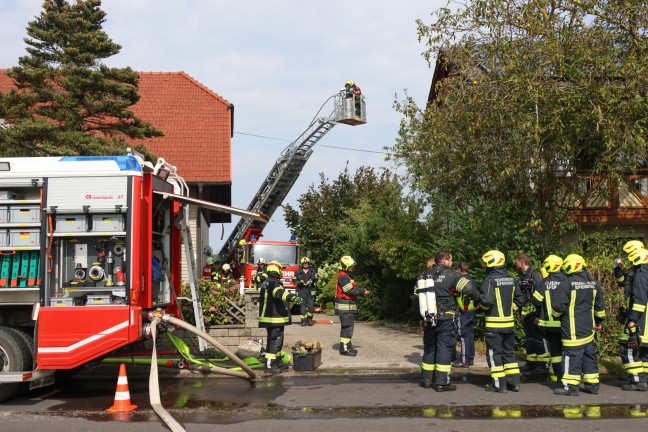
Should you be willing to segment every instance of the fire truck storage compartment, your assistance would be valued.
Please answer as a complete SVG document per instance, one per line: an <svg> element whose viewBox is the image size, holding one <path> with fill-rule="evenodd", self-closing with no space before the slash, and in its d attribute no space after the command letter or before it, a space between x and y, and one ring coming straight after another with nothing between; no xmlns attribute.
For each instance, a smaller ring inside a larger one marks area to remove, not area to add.
<svg viewBox="0 0 648 432"><path fill-rule="evenodd" d="M27 247L40 247L40 232L37 228L29 229L23 229L13 228L11 229L7 229L0 231L0 247L24 248Z"/></svg>
<svg viewBox="0 0 648 432"><path fill-rule="evenodd" d="M125 219L123 214L91 214L91 232L120 232L125 231Z"/></svg>
<svg viewBox="0 0 648 432"><path fill-rule="evenodd" d="M55 236L53 249L54 275L50 278L49 287L50 306L84 306L107 305L126 305L127 282L126 278L128 261L124 235L114 236L92 235L85 233L76 237L67 233L62 236Z"/></svg>
<svg viewBox="0 0 648 432"><path fill-rule="evenodd" d="M57 214L55 217L56 229L55 227L56 232L63 233L72 233L85 232L88 230L87 221L87 215L73 215Z"/></svg>

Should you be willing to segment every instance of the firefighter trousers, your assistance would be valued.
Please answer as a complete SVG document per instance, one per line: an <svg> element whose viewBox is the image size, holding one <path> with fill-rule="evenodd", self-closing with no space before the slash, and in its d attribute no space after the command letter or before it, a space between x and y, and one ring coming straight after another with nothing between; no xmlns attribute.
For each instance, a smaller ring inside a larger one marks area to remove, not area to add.
<svg viewBox="0 0 648 432"><path fill-rule="evenodd" d="M642 347L628 348L627 344L627 340L619 340L619 352L625 371L628 375L630 384L637 384L643 382L647 382L648 362L648 347Z"/></svg>
<svg viewBox="0 0 648 432"><path fill-rule="evenodd" d="M355 313L340 313L339 316L341 326L340 333L340 349L342 350L350 345L354 330Z"/></svg>
<svg viewBox="0 0 648 432"><path fill-rule="evenodd" d="M542 357L549 360L554 374L559 381L562 377L563 373L562 364L562 345L560 329L555 330L550 330L540 329L543 336L544 354Z"/></svg>
<svg viewBox="0 0 648 432"><path fill-rule="evenodd" d="M533 369L540 368L544 369L546 367L547 359L543 357L545 350L542 335L538 326L534 324L535 314L531 314L524 317L523 321L523 325L525 336L526 366L526 369Z"/></svg>
<svg viewBox="0 0 648 432"><path fill-rule="evenodd" d="M515 345L515 335L514 331L504 333L488 331L485 334L487 350L487 362L490 369L492 381L495 388L503 389L507 389L507 383L512 386L520 386L520 371L514 351Z"/></svg>
<svg viewBox="0 0 648 432"><path fill-rule="evenodd" d="M474 360L475 353L474 338L474 328L473 324L466 325L460 317L459 322L458 334L461 345L461 350L459 360L460 363L464 365L469 365L473 364Z"/></svg>
<svg viewBox="0 0 648 432"><path fill-rule="evenodd" d="M306 321L310 317L312 320L313 315L314 303L314 299L310 291L310 287L306 286L307 287L299 287L297 290L297 295L304 300L300 306L300 317L302 321Z"/></svg>
<svg viewBox="0 0 648 432"><path fill-rule="evenodd" d="M562 382L565 389L574 392L578 392L582 374L584 384L586 389L593 393L597 393L599 389L599 370L596 357L596 350L595 341L578 347L563 347L563 353L562 360L564 373L562 378Z"/></svg>
<svg viewBox="0 0 648 432"><path fill-rule="evenodd" d="M284 325L280 326L273 326L267 327L267 336L266 355L266 359L275 359L278 353L282 350L284 339Z"/></svg>
<svg viewBox="0 0 648 432"><path fill-rule="evenodd" d="M421 366L422 372L422 380L428 384L447 385L450 381L449 375L451 371L452 353L454 352L456 340L456 330L453 319L438 320L436 326L425 325L424 330L423 341L424 349Z"/></svg>

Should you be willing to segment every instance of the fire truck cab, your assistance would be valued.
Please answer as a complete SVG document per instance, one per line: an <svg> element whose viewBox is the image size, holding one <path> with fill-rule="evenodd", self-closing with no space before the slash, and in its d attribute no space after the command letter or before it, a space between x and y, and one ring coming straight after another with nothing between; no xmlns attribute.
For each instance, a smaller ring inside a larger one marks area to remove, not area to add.
<svg viewBox="0 0 648 432"><path fill-rule="evenodd" d="M265 259L266 263L273 261L277 261L281 263L283 267L282 274L282 282L285 289L294 290L296 287L292 280L295 273L299 268L300 246L296 240L293 239L289 241L275 241L251 240L247 242L246 261L244 265L244 283L246 288L251 288L251 282L256 274L258 267L257 265L259 258Z"/></svg>

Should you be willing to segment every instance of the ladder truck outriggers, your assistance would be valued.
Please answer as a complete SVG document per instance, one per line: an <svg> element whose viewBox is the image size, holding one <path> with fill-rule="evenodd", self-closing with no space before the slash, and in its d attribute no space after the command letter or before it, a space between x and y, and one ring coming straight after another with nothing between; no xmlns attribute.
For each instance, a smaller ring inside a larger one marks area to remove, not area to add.
<svg viewBox="0 0 648 432"><path fill-rule="evenodd" d="M313 151L313 146L325 136L336 124L341 123L355 126L366 123L366 106L364 96L346 88L330 97L324 104L333 99L333 112L327 117L316 117L303 133L283 150L246 209L254 213L261 213L271 218L277 208L281 205L296 181ZM265 224L244 216L239 221L222 247L218 255L222 263L233 263L234 275L242 279L242 287L249 288L257 270L258 258L263 258L268 262L275 260L280 262L283 266L282 282L285 289L296 289L291 277L299 268L300 249L298 241L294 238L288 241L275 241L261 240L262 234Z"/></svg>
<svg viewBox="0 0 648 432"><path fill-rule="evenodd" d="M188 197L188 187L173 166L160 158L154 166L133 152L125 156L0 158L0 402L29 389L51 384L57 370L73 370L107 356L118 356L125 351L155 340L156 333L181 327L205 338L223 352L223 347L204 333L202 311L195 283L196 274L186 209L187 205L195 205L215 211L243 216L262 225L268 220L267 216ZM196 326L183 322L179 300L181 285L181 258L182 242L189 269ZM247 376L254 378L254 372L231 353L226 355L239 364Z"/></svg>

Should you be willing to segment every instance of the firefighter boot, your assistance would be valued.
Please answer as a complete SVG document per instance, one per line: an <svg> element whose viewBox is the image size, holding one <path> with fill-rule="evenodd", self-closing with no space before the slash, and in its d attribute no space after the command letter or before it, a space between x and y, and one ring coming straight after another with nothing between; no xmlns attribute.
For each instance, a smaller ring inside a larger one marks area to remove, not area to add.
<svg viewBox="0 0 648 432"><path fill-rule="evenodd" d="M279 366L279 364L278 359L274 358L266 358L266 365L264 369L265 372L269 374L278 374L282 372L282 370Z"/></svg>
<svg viewBox="0 0 648 432"><path fill-rule="evenodd" d="M312 326L314 325L313 316L308 316L307 320L307 324L308 326Z"/></svg>
<svg viewBox="0 0 648 432"><path fill-rule="evenodd" d="M303 327L307 326L307 322L308 318L305 316L301 316L301 320L300 325Z"/></svg>
<svg viewBox="0 0 648 432"><path fill-rule="evenodd" d="M339 351L340 355L351 356L356 356L357 354L357 350L355 350L352 346L350 342L348 343L340 343L340 347Z"/></svg>

